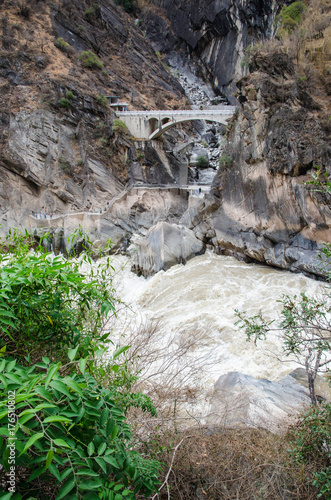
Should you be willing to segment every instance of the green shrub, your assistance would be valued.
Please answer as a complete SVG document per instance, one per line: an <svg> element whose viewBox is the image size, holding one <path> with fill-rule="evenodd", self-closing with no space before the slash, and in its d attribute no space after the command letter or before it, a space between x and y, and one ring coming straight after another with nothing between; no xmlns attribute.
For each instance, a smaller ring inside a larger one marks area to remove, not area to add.
<svg viewBox="0 0 331 500"><path fill-rule="evenodd" d="M54 45L62 51L67 53L71 51L71 47L69 43L65 41L62 37L55 39Z"/></svg>
<svg viewBox="0 0 331 500"><path fill-rule="evenodd" d="M278 21L282 31L288 33L292 32L298 25L301 22L303 13L306 7L303 1L298 1L282 8L278 17Z"/></svg>
<svg viewBox="0 0 331 500"><path fill-rule="evenodd" d="M57 103L58 106L64 108L69 109L71 105L70 100L66 98L61 98Z"/></svg>
<svg viewBox="0 0 331 500"><path fill-rule="evenodd" d="M208 159L204 156L203 157L202 155L197 157L195 164L198 168L207 168L209 164L209 163Z"/></svg>
<svg viewBox="0 0 331 500"><path fill-rule="evenodd" d="M125 123L119 119L115 119L113 123L113 131L117 131L126 134L129 132L127 127Z"/></svg>
<svg viewBox="0 0 331 500"><path fill-rule="evenodd" d="M83 51L79 57L79 61L80 61L82 65L88 68L96 68L101 69L103 68L103 64L99 59L95 53L94 53L90 50L86 51Z"/></svg>
<svg viewBox="0 0 331 500"><path fill-rule="evenodd" d="M100 13L100 9L98 4L96 3L94 3L94 4L85 10L84 16L88 21L92 21L94 18L98 17Z"/></svg>
<svg viewBox="0 0 331 500"><path fill-rule="evenodd" d="M331 406L329 403L317 405L307 411L300 420L294 430L295 440L291 451L293 455L298 463L304 463L314 470L313 474L314 478L312 482L319 492L316 498L331 498Z"/></svg>
<svg viewBox="0 0 331 500"><path fill-rule="evenodd" d="M59 374L69 368L58 363L51 363L45 356L40 363L30 366L21 366L13 357L3 358L0 362L0 463L7 473L15 462L16 492L22 495L29 494L29 498L50 498L46 495L51 487L57 494L56 499L66 498L69 493L77 498L93 500L116 498L136 499L135 492L150 495L159 483L157 477L159 466L158 462L144 459L129 444L131 433L124 414L117 401L121 401L121 395L116 388L103 388L86 369L87 359L81 358L74 362L76 349L68 352L71 365L71 372L65 375ZM147 398L137 394L129 403L155 413ZM72 370L76 365L79 371Z"/></svg>
<svg viewBox="0 0 331 500"><path fill-rule="evenodd" d="M104 95L103 94L99 94L96 99L98 104L102 106L106 107L108 103L107 97Z"/></svg>
<svg viewBox="0 0 331 500"><path fill-rule="evenodd" d="M72 91L67 91L66 93L66 97L69 101L70 100L74 99L74 95Z"/></svg>
<svg viewBox="0 0 331 500"><path fill-rule="evenodd" d="M155 409L147 396L130 392L133 377L126 373L126 365L118 365L118 358L129 346L118 347L113 353L112 359L101 362L101 357L112 343L109 332L102 334L101 327L110 312L114 312L116 300L111 284L111 265L109 259L93 268L88 275L81 273L81 266L91 262L87 254L81 259L66 259L47 253L40 244L36 252L30 251L34 239L27 233L21 234L14 232L0 249L0 428L0 498L9 499L11 490L4 490L9 472L15 468L15 499L50 498L50 490L55 500L74 498L94 500L116 498L135 500L138 493L149 497L160 483L157 479L159 465L157 461L143 458L134 448L125 414L132 405L155 416ZM110 370L113 375L110 385L107 376ZM74 233L71 242L78 237Z"/></svg>
<svg viewBox="0 0 331 500"><path fill-rule="evenodd" d="M85 354L89 352L98 336L97 332L101 325L105 312L114 309L113 300L109 291L100 287L106 286L105 282L101 286L101 280L94 278L87 281L85 276L80 271L80 264L73 261L64 260L61 256L50 259L47 253L36 254L31 252L20 255L2 254L0 260L2 272L0 279L1 288L0 299L0 328L2 332L0 340L0 349L5 345L11 346L10 351L15 350L18 360L30 355L36 356L39 352L62 359L67 349L80 345L80 351ZM8 323L5 318L10 318Z"/></svg>
<svg viewBox="0 0 331 500"><path fill-rule="evenodd" d="M132 12L133 8L133 0L115 0L115 3L118 5L122 6L125 11L129 13Z"/></svg>
<svg viewBox="0 0 331 500"><path fill-rule="evenodd" d="M219 167L222 169L230 167L233 163L233 159L228 155L223 153L219 161Z"/></svg>

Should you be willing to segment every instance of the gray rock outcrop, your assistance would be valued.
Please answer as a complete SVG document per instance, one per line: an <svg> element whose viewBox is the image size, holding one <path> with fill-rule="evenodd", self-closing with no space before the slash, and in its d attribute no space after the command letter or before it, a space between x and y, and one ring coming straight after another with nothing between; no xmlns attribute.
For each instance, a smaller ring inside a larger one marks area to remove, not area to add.
<svg viewBox="0 0 331 500"><path fill-rule="evenodd" d="M149 230L145 237L137 236L133 237L133 244L129 249L132 256L133 270L138 273L142 274L146 277L161 270L167 270L173 265L181 263L185 264L188 260L203 252L204 246L202 242L196 238L193 232L184 226L163 222L159 222Z"/></svg>
<svg viewBox="0 0 331 500"><path fill-rule="evenodd" d="M276 433L282 424L288 425L289 419L310 405L309 390L299 383L290 374L279 382L272 382L266 379L259 379L237 372L230 372L220 377L215 384L210 414L207 420L208 425L215 426L235 427L246 426L264 428Z"/></svg>

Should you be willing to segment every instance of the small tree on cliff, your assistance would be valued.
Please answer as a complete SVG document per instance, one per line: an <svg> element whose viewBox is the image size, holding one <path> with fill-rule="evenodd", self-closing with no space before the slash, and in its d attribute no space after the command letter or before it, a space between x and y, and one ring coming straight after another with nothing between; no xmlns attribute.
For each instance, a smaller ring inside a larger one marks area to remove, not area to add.
<svg viewBox="0 0 331 500"><path fill-rule="evenodd" d="M327 288L320 297L311 298L303 293L299 297L292 298L286 294L281 300L282 309L279 321L267 321L263 316L261 311L253 317L247 317L245 313L235 310L239 320L237 324L244 329L248 340L253 340L255 344L258 340L265 339L267 334L272 331L280 332L283 345L283 351L286 356L293 356L300 365L304 366L307 374L309 391L312 403L316 405L315 382L318 371L327 371L328 366L331 362L331 297L330 288ZM331 245L326 245L322 253L328 260L331 256Z"/></svg>

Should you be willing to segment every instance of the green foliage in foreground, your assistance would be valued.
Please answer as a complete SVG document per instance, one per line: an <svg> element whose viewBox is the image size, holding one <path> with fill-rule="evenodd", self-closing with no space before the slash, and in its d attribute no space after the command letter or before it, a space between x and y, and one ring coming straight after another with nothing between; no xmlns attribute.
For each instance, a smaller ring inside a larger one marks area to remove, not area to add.
<svg viewBox="0 0 331 500"><path fill-rule="evenodd" d="M321 404L310 409L303 417L295 429L295 436L296 440L292 449L292 453L298 463L313 464L316 468L316 462L321 470L313 473L314 477L313 484L319 491L317 498L331 498L331 404Z"/></svg>
<svg viewBox="0 0 331 500"><path fill-rule="evenodd" d="M118 347L109 361L102 361L102 356L112 343L108 333L102 334L102 327L109 314L114 314L117 299L111 285L111 266L108 259L94 271L91 266L89 276L82 272L82 266L90 264L88 256L66 260L46 252L39 245L36 251L31 250L32 239L27 234L3 245L0 254L0 498L12 500L53 498L75 499L134 500L137 494L149 496L159 484L157 477L159 466L158 461L146 459L136 452L132 443L130 429L126 422L125 413L132 405L155 415L155 409L147 396L131 393L132 378L117 360L129 346ZM16 484L8 483L11 467L15 468Z"/></svg>
<svg viewBox="0 0 331 500"><path fill-rule="evenodd" d="M108 338L100 335L101 327L108 313L115 310L115 300L108 268L93 270L88 278L81 272L81 267L84 263L84 259L75 259L67 260L60 256L56 257L40 248L38 252L31 252L22 246L18 253L0 253L1 274L0 279L0 349L7 345L7 352L22 362L26 356L31 355L33 360L38 360L41 352L59 360L65 358L67 349L79 346L79 352L83 357L93 353L96 345L100 346Z"/></svg>
<svg viewBox="0 0 331 500"><path fill-rule="evenodd" d="M40 492L59 486L59 490L56 499L69 498L85 498L91 500L100 498L97 493L102 493L102 498L119 500L123 498L134 499L137 491L149 495L157 484L158 462L141 459L140 455L126 445L132 437L123 412L115 403L116 391L101 387L93 377L86 372L86 360L78 360L80 372L63 376L59 373L62 368L61 363L50 363L49 359L44 357L42 362L27 368L17 364L15 360L6 358L0 362L0 451L1 463L8 472L13 459L11 444L16 448L16 467L24 470L27 478L19 482L17 489L23 496L28 493L39 498ZM10 409L11 395L15 395L15 412Z"/></svg>

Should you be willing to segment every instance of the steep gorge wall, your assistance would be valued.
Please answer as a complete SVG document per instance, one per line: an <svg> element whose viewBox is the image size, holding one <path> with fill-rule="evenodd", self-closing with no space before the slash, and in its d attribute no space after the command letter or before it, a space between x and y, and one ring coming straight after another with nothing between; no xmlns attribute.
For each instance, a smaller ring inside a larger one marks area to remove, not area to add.
<svg viewBox="0 0 331 500"><path fill-rule="evenodd" d="M10 227L20 225L31 211L61 214L72 211L104 209L107 203L121 192L127 183L134 179L149 180L154 169L159 179L168 174L150 144L146 160L130 136L112 127L114 116L109 110L106 95L119 95L122 100L131 101L133 107L170 107L186 102L182 88L163 66L130 17L110 0L95 2L92 10L89 2L57 0L23 2L19 5L9 0L5 0L1 2L0 91L0 213L1 231L5 232ZM80 58L81 52L89 50L95 54L99 65L87 66ZM175 162L173 167L175 176L178 168ZM22 11L20 5L27 8Z"/></svg>
<svg viewBox="0 0 331 500"><path fill-rule="evenodd" d="M331 155L327 109L322 108L310 95L315 83L297 79L293 64L286 54L276 52L266 55L257 54L254 59L254 71L238 83L241 104L228 129L228 139L224 157L224 167L219 169L213 188L213 195L193 214L190 224L197 234L203 234L212 227L216 235L210 240L218 252L233 255L282 268L319 275L324 275L317 255L323 242L331 242L331 208L330 197L314 190L304 183L310 181L315 165L321 165L324 172L331 173L330 163ZM329 103L326 94L323 103Z"/></svg>
<svg viewBox="0 0 331 500"><path fill-rule="evenodd" d="M244 57L244 50L251 43L271 37L276 15L282 2L275 0L262 1L258 0L249 1L245 0L189 0L185 2L181 0L155 0L154 4L158 6L159 10L152 7L146 9L143 13L144 22L143 27L146 31L146 35L156 50L167 55L168 59L179 66L187 63L205 78L211 82L215 89L225 94L231 102L235 102L234 95L236 91L235 82L246 70L240 65Z"/></svg>

